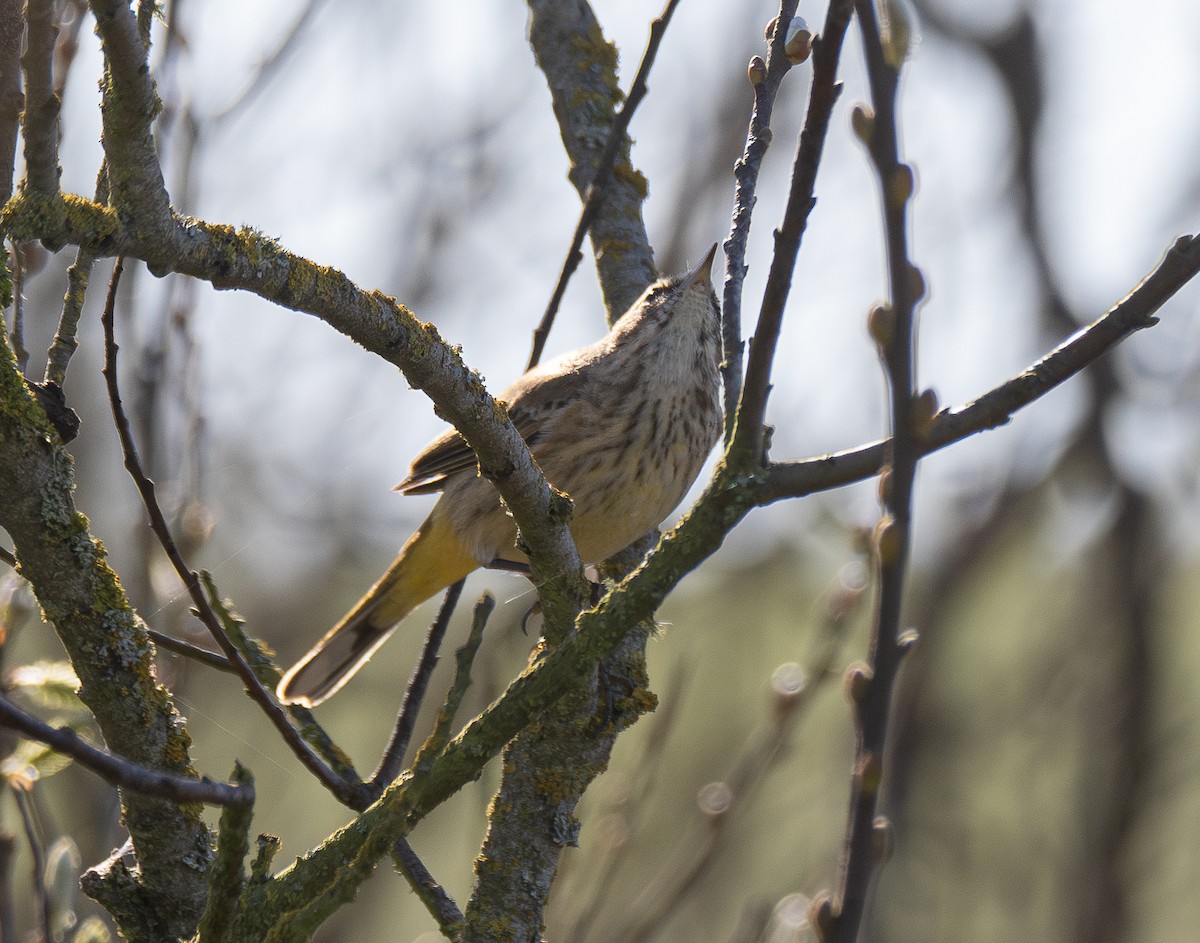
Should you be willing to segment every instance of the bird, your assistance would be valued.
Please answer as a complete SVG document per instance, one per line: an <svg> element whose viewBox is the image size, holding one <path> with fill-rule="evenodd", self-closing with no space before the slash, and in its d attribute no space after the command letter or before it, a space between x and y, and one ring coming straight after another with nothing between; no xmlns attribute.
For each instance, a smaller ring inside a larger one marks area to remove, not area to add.
<svg viewBox="0 0 1200 943"><path fill-rule="evenodd" d="M600 340L532 368L498 396L549 483L572 498L573 506L569 527L583 563L600 563L659 526L689 491L721 434L720 375L720 306L710 280L716 244L694 270L652 283ZM333 695L359 670L415 607L480 567L521 568L528 560L517 547L517 529L491 482L480 476L474 451L452 427L428 445L412 462L408 476L394 489L408 496L443 492L427 518L403 546L392 564L357 604L284 674L276 690L281 703L314 707Z"/></svg>

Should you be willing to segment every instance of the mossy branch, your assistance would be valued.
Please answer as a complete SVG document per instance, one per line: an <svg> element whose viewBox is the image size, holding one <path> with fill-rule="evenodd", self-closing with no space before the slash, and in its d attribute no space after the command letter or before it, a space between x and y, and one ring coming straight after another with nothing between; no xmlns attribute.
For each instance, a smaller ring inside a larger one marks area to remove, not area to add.
<svg viewBox="0 0 1200 943"><path fill-rule="evenodd" d="M222 812L218 827L218 851L210 871L208 900L199 924L196 940L205 943L224 943L229 937L237 902L245 885L244 862L249 850L249 831L252 820L252 806L228 807ZM253 789L254 778L240 763L236 763L231 778L233 782Z"/></svg>
<svg viewBox="0 0 1200 943"><path fill-rule="evenodd" d="M0 525L11 535L22 574L32 584L47 619L53 623L81 682L80 696L95 717L110 750L139 766L181 777L194 776L186 731L167 691L158 684L146 628L130 607L101 543L90 533L88 521L74 506L73 462L16 367L11 349L0 331ZM174 938L190 935L202 911L206 890L204 878L211 853L208 830L200 818L200 806L122 791L124 819L138 853L139 868L107 871L91 879L88 892L106 895L130 940Z"/></svg>
<svg viewBox="0 0 1200 943"><path fill-rule="evenodd" d="M536 61L546 77L563 144L571 164L568 177L583 198L596 174L622 97L617 78L618 53L615 45L606 39L593 10L587 2L560 3L555 0L529 0L529 41ZM610 182L589 231L603 295L612 321L623 312L657 276L641 209L649 189L645 177L632 166L630 155L631 142L627 134L622 134Z"/></svg>

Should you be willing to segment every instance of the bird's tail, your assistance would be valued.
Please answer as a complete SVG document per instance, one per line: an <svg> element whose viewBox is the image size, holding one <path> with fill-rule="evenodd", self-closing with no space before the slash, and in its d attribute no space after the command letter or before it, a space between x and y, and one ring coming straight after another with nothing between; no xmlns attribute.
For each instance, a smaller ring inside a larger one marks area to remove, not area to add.
<svg viewBox="0 0 1200 943"><path fill-rule="evenodd" d="M368 592L303 658L286 672L276 691L281 702L309 707L317 705L338 691L365 663L387 639L400 621L419 604L476 569L479 564L466 550L455 534L440 502L418 530L406 543L387 571Z"/></svg>

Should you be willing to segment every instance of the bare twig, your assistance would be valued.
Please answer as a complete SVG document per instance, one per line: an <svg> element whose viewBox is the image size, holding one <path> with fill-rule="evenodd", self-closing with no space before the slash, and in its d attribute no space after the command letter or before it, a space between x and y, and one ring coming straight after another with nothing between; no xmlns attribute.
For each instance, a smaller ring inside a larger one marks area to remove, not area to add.
<svg viewBox="0 0 1200 943"><path fill-rule="evenodd" d="M651 24L649 39L637 72L622 106L616 115L602 151L597 161L594 174L585 191L583 207L555 288L542 318L534 332L532 348L526 369L532 369L539 361L570 278L582 259L582 243L601 206L614 165L634 113L648 90L647 79L670 19L680 0L669 0L662 12ZM622 312L614 311L613 316L619 316Z"/></svg>
<svg viewBox="0 0 1200 943"><path fill-rule="evenodd" d="M745 261L746 249L756 197L757 183L762 163L773 136L770 126L775 100L783 79L792 65L784 48L787 28L797 9L798 0L782 0L769 46L764 75L753 87L754 101L743 154L734 165L735 190L730 232L723 244L726 275L723 290L722 323L723 361L721 366L725 407L725 439L727 444L733 430L734 419L742 385L744 343L741 336L741 311L742 289L748 266Z"/></svg>
<svg viewBox="0 0 1200 943"><path fill-rule="evenodd" d="M31 854L32 883L34 890L42 939L43 943L49 943L53 940L50 901L45 882L46 868L44 843L36 823L29 792L25 787L12 782L10 790L20 815L24 832Z"/></svg>
<svg viewBox="0 0 1200 943"><path fill-rule="evenodd" d="M892 438L882 491L884 512L875 530L873 547L880 577L866 670L854 669L847 687L856 710L857 740L848 821L837 890L832 901L823 898L816 906L820 937L832 943L852 943L857 940L877 871L883 861L892 825L882 814L886 781L886 751L894 689L904 653L911 648L901 640L902 611L911 535L913 488L920 452L915 384L915 306L921 292L908 254L907 215L913 190L912 169L900 163L896 108L900 65L906 52L896 46L901 40L896 23L885 24L892 35L881 37L873 0L855 0L875 116L860 111L860 128L880 182L889 275L891 303L872 312L872 333L880 351L890 385Z"/></svg>
<svg viewBox="0 0 1200 943"><path fill-rule="evenodd" d="M440 648L466 581L460 580L449 587L436 617L429 630L417 664L413 671L403 698L389 742L375 772L367 784L372 802L400 772L420 708L425 696L430 678L438 662Z"/></svg>
<svg viewBox="0 0 1200 943"><path fill-rule="evenodd" d="M61 173L58 158L58 146L60 101L54 91L52 68L55 43L58 31L53 0L30 0L26 6L28 27L26 48L21 60L25 83L25 104L23 130L27 185L35 191L46 194L57 192Z"/></svg>
<svg viewBox="0 0 1200 943"><path fill-rule="evenodd" d="M473 613L472 624L467 640L455 653L455 674L443 704L435 720L433 730L421 748L413 764L414 768L420 767L444 747L448 739L452 722L471 683L471 669L482 640L487 621L495 606L495 599L490 592L485 592L476 603Z"/></svg>
<svg viewBox="0 0 1200 943"><path fill-rule="evenodd" d="M0 546L0 563L1 561L15 570L17 567L17 560L14 554L6 548Z"/></svg>
<svg viewBox="0 0 1200 943"><path fill-rule="evenodd" d="M202 569L199 576L210 606L222 629L263 686L269 691L275 691L283 673L269 657L263 643L244 632L244 623L221 596L210 574ZM361 785L361 779L346 755L335 743L315 717L312 711L298 705L288 705L288 712L297 726L299 734L329 765L337 775L355 787L349 798L355 802L363 801L365 795Z"/></svg>
<svg viewBox="0 0 1200 943"><path fill-rule="evenodd" d="M462 911L441 885L433 877L405 839L399 839L394 844L392 850L393 861L437 923L442 934L449 940L456 939L463 922Z"/></svg>
<svg viewBox="0 0 1200 943"><path fill-rule="evenodd" d="M227 658L222 654L197 646L156 630L148 629L148 634L151 640L157 646L215 669L225 672L237 674L236 668L230 664Z"/></svg>
<svg viewBox="0 0 1200 943"><path fill-rule="evenodd" d="M963 406L939 412L917 442L922 457L977 433L1005 425L1019 411L1098 360L1114 346L1133 333L1158 323L1155 314L1171 297L1200 272L1200 234L1178 238L1151 273L1124 298L1091 325L1081 329L1021 373ZM767 504L780 499L814 493L869 478L885 466L891 439L832 454L800 461L772 463L763 474L753 496L756 504Z"/></svg>
<svg viewBox="0 0 1200 943"><path fill-rule="evenodd" d="M810 212L815 204L814 192L817 172L832 111L841 91L836 75L842 45L851 12L851 0L831 0L821 37L813 49L813 76L805 122L797 147L790 189L782 226L775 233L775 247L754 335L749 352L730 454L739 466L748 470L757 468L762 460L764 419L770 385L770 374L796 258ZM775 45L783 43L782 24L776 31Z"/></svg>
<svg viewBox="0 0 1200 943"><path fill-rule="evenodd" d="M254 788L212 781L205 777L193 779L172 775L140 766L123 757L98 749L85 742L72 729L51 727L19 708L0 694L0 723L67 755L111 784L143 794L168 799L177 803L196 802L218 805L248 805L254 802Z"/></svg>
<svg viewBox="0 0 1200 943"><path fill-rule="evenodd" d="M257 703L301 762L340 800L349 804L354 801L359 787L341 777L314 751L288 719L288 715L265 688L224 631L203 590L199 576L187 566L171 534L155 495L154 483L143 473L127 417L122 406L117 378L117 347L114 335L114 312L116 292L122 267L122 259L118 258L113 270L102 319L105 336L105 377L111 406L127 469L134 481L150 519L150 525L172 565L183 582L200 618L239 675L252 699Z"/></svg>

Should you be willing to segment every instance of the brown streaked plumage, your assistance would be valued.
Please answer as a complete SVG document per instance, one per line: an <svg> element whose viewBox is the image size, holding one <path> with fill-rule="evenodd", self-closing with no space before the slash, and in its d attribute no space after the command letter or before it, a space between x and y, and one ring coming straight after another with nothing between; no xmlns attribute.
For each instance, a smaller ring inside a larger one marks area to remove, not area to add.
<svg viewBox="0 0 1200 943"><path fill-rule="evenodd" d="M648 288L602 339L530 370L499 396L549 482L572 497L574 508L570 528L582 559L592 564L613 555L662 522L692 485L721 432L719 388L719 305L709 280L715 245L698 268L680 277L663 279ZM415 460L398 490L406 494L444 493L430 514L377 583L281 680L278 692L284 702L314 706L333 694L360 668L414 607L480 566L503 562L524 563L525 557L516 547L516 527L491 483L479 476L474 452L452 428L432 442Z"/></svg>

